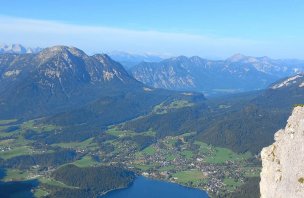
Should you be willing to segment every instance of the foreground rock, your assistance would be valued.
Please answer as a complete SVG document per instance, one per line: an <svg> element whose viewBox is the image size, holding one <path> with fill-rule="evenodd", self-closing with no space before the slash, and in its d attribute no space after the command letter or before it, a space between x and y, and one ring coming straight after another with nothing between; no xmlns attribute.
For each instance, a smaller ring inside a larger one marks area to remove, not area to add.
<svg viewBox="0 0 304 198"><path fill-rule="evenodd" d="M304 197L304 107L298 107L294 108L292 115L289 118L285 129L279 130L275 135L275 143L263 149L261 153L262 161L262 169L260 186L261 198L284 198L288 197L297 198Z"/></svg>

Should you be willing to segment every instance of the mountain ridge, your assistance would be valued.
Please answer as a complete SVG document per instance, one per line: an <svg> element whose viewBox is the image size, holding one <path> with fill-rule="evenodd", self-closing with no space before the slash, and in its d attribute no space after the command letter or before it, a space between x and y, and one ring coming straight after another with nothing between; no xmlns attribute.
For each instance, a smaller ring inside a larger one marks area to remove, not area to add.
<svg viewBox="0 0 304 198"><path fill-rule="evenodd" d="M304 61L275 60L267 57L254 57L237 54L225 60L209 60L194 56L190 57L182 56L166 59L160 62L143 62L131 68L131 72L134 77L145 84L158 88L163 88L177 90L199 91L208 94L230 93L244 91L257 90L266 88L268 85L279 79L299 72L304 71Z"/></svg>
<svg viewBox="0 0 304 198"><path fill-rule="evenodd" d="M59 109L88 102L96 99L100 96L109 92L113 93L120 90L137 88L143 86L141 83L131 77L120 64L112 60L106 55L87 56L83 51L73 47L59 46L55 46L43 50L37 54L23 54L19 55L13 54L4 54L0 55L0 96L1 104L3 111L2 116L5 112L20 116L26 109L34 114L39 115L39 110L45 113L49 111L54 113ZM17 107L20 106L15 112L9 111L13 105ZM22 98L27 101L21 101Z"/></svg>

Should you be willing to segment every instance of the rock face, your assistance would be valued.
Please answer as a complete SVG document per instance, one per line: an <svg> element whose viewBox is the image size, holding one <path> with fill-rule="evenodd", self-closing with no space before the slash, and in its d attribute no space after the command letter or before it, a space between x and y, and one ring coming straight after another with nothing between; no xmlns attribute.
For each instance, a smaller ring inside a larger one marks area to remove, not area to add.
<svg viewBox="0 0 304 198"><path fill-rule="evenodd" d="M275 135L275 143L263 149L261 153L262 161L262 167L260 187L261 198L279 198L283 197L302 198L304 197L304 107L299 106L294 109L292 114L289 118L285 129L279 130Z"/></svg>

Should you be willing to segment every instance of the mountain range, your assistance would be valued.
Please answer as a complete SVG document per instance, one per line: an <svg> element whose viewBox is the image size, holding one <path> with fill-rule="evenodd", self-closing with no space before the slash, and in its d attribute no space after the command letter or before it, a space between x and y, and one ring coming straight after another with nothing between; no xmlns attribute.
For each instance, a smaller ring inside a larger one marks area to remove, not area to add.
<svg viewBox="0 0 304 198"><path fill-rule="evenodd" d="M155 104L169 97L175 95L181 95L183 94L162 90L154 89L144 85L128 74L121 64L112 60L108 55L100 54L89 56L77 48L64 46L56 46L47 48L36 54L4 54L0 55L0 106L1 110L0 115L1 118L14 118L37 117L45 115L50 115L81 107L97 101L104 107L113 103L121 107L132 109L126 116L133 113L137 115L145 109L150 109L142 104L150 105ZM133 109L129 105L137 105ZM148 99L142 100L143 96ZM115 114L108 113L107 116ZM125 115L118 115L117 118ZM116 121L113 117L112 122ZM115 109L113 105L111 108Z"/></svg>
<svg viewBox="0 0 304 198"><path fill-rule="evenodd" d="M153 88L138 81L129 74L120 63L113 60L106 54L98 54L91 56L76 48L64 46L54 46L43 50L36 54L0 54L0 119L21 119L25 120L44 117L40 122L62 126L63 131L69 134L78 132L84 135L83 130L89 133L114 124L124 123L119 127L125 130L129 130L138 132L152 130L156 131L157 137L161 138L170 135L182 134L188 131L192 131L197 133L193 138L198 139L213 145L227 147L239 152L251 151L255 153L272 140L273 133L283 125L294 104L301 103L304 97L303 86L304 77L301 73L291 77L283 79L271 84L266 90L252 92L206 100L203 94L192 92L174 91ZM277 78L282 74L281 67L264 66L257 75L266 77L268 73L274 73L278 71L277 75L271 74ZM179 56L175 61L182 61L189 64L194 61L198 64L205 61L197 57L188 58ZM236 62L239 68L239 63L248 61L246 58L239 56L228 59L230 63ZM295 71L291 69L284 71L286 75ZM250 65L251 69L259 67ZM227 72L231 71L226 68Z"/></svg>
<svg viewBox="0 0 304 198"><path fill-rule="evenodd" d="M304 61L295 59L272 59L268 57L257 57L247 56L240 54L236 54L224 60L209 60L196 56L190 57L182 56L165 59L159 56L151 54L144 54L142 55L129 53L117 51L108 54L111 59L121 63L131 76L148 86L156 88L161 88L180 91L190 91L201 92L208 96L221 95L226 94L265 89L273 82L282 78L290 76L304 71ZM10 45L0 45L0 54L38 54L43 48L27 48L19 44L14 44Z"/></svg>
<svg viewBox="0 0 304 198"><path fill-rule="evenodd" d="M0 44L0 54L6 53L19 54L33 53L37 53L41 51L42 49L43 48L35 47L36 48L24 47L23 45L19 44L9 44L11 45L4 44Z"/></svg>
<svg viewBox="0 0 304 198"><path fill-rule="evenodd" d="M254 57L237 54L225 60L216 60L218 61L203 59L197 56L191 57L179 56L179 57L167 59L159 62L143 62L131 68L130 71L135 78L147 85L159 88L163 88L177 90L182 90L203 92L207 95L234 93L245 91L265 89L265 88L275 81L281 78L289 76L299 72L304 71L304 61L296 60L276 60L266 57Z"/></svg>

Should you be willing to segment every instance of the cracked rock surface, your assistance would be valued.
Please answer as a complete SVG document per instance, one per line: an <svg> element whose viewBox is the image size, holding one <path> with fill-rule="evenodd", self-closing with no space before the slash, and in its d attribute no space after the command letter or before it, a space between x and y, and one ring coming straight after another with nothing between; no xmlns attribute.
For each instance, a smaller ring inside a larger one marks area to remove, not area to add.
<svg viewBox="0 0 304 198"><path fill-rule="evenodd" d="M261 153L262 161L262 167L260 187L261 198L279 198L283 197L302 198L304 197L304 107L299 106L294 108L292 114L289 118L286 127L276 132L274 137L275 141L272 145L264 148Z"/></svg>

